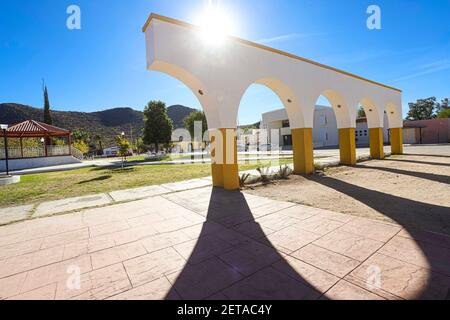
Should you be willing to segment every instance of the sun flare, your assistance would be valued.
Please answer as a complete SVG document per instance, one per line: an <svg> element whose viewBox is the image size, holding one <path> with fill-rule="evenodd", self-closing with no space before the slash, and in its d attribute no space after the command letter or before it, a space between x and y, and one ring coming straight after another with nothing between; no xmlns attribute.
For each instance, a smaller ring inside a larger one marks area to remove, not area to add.
<svg viewBox="0 0 450 320"><path fill-rule="evenodd" d="M228 35L233 34L234 30L234 25L230 15L227 11L222 9L218 6L210 3L205 8L201 14L197 19L197 24L201 29L201 36L203 41L208 44L216 46L222 44L225 40Z"/></svg>

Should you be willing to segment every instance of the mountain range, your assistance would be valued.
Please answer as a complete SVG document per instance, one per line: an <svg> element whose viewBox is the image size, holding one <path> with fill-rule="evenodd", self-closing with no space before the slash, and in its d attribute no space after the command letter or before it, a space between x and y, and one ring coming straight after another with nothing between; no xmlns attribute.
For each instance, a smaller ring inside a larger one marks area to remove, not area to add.
<svg viewBox="0 0 450 320"><path fill-rule="evenodd" d="M129 140L133 140L140 136L144 125L144 121L143 112L131 108L125 107L123 108L114 108L95 112L51 111L54 125L71 131L80 130L90 133L92 137L99 135L102 139L103 146L106 147L114 145L114 137L124 132ZM26 105L14 103L0 103L0 123L5 123L10 125L29 120L43 121L43 111L44 110ZM184 128L183 119L196 109L180 105L174 105L167 108L168 115L172 120L175 128Z"/></svg>

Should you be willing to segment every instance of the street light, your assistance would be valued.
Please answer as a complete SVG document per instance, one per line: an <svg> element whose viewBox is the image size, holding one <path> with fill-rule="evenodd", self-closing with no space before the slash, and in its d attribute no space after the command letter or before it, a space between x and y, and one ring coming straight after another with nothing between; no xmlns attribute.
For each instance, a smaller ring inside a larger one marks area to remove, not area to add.
<svg viewBox="0 0 450 320"><path fill-rule="evenodd" d="M7 133L8 125L6 124L0 124L0 128L3 132L4 138L5 158L6 170L6 174L8 177L9 173L9 165L8 161L9 159L8 152L8 148Z"/></svg>

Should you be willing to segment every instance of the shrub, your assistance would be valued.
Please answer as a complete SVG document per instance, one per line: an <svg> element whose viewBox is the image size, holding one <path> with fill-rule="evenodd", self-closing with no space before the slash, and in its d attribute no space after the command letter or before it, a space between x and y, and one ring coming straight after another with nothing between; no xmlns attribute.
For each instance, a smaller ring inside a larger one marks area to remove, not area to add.
<svg viewBox="0 0 450 320"><path fill-rule="evenodd" d="M261 182L266 183L270 182L271 178L271 173L269 168L263 167L258 167L256 170L259 172L260 176Z"/></svg>
<svg viewBox="0 0 450 320"><path fill-rule="evenodd" d="M239 177L240 188L243 188L246 184L247 181L250 176L250 174L249 173L245 173L240 176Z"/></svg>
<svg viewBox="0 0 450 320"><path fill-rule="evenodd" d="M283 165L285 166L280 166L280 168L277 174L277 177L280 179L286 180L291 175L293 171L292 170L288 165Z"/></svg>

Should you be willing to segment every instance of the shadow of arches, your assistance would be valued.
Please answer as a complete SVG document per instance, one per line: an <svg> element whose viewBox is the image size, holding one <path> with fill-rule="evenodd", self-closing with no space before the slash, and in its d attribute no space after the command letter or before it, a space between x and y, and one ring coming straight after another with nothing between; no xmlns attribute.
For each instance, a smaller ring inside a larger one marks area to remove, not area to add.
<svg viewBox="0 0 450 320"><path fill-rule="evenodd" d="M408 175L414 177L442 183L446 184L450 184L450 176L436 174L417 171L411 171L392 168L373 166L367 166L359 164L359 165L355 166L355 168L360 169L370 169L383 171L401 175Z"/></svg>
<svg viewBox="0 0 450 320"><path fill-rule="evenodd" d="M189 300L206 299L222 299L245 300L249 299L262 300L276 299L283 300L319 299L322 294L319 290L313 287L294 270L280 253L268 240L262 227L257 223L243 194L238 191L226 191L222 189L214 188L211 195L206 221L204 222L198 239L182 271L172 280L173 284L165 299L170 299L176 296ZM243 226L238 232L229 227L239 225Z"/></svg>
<svg viewBox="0 0 450 320"><path fill-rule="evenodd" d="M450 163L445 163L426 161L421 161L406 159L395 159L391 157L389 158L388 158L385 160L399 162L399 163L403 162L408 163L421 164L437 166L446 166L450 167Z"/></svg>
<svg viewBox="0 0 450 320"><path fill-rule="evenodd" d="M450 155L446 156L448 155L443 155L427 154L415 154L407 153L403 153L404 156L408 156L421 157L433 157L446 158L450 158Z"/></svg>
<svg viewBox="0 0 450 320"><path fill-rule="evenodd" d="M416 291L414 299L448 299L450 291L450 251L450 243L439 243L439 234L444 234L450 235L450 207L441 206L429 204L392 195L354 185L341 180L326 176L309 176L307 179L338 191L364 204L397 222L408 232L415 244L423 255L429 270L433 271L433 274L429 274L424 286Z"/></svg>

